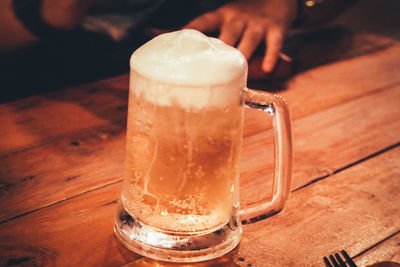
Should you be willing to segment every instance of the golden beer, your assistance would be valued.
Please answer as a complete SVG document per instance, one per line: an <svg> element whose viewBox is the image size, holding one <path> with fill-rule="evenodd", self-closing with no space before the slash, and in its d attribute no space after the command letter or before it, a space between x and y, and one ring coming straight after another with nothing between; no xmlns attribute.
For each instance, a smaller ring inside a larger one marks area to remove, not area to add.
<svg viewBox="0 0 400 267"><path fill-rule="evenodd" d="M141 222L169 232L190 232L209 231L227 224L232 214L233 206L238 205L238 164L241 145L243 108L240 104L238 98L227 106L219 107L204 107L200 109L190 110L178 104L174 106L161 106L150 102L131 93L128 117L126 170L121 200L128 212ZM213 87L204 90L219 90Z"/></svg>

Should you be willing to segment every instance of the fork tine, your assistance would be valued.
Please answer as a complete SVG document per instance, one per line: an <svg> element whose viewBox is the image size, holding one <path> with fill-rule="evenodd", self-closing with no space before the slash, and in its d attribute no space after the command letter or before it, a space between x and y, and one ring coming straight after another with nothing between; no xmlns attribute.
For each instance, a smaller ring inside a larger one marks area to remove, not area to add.
<svg viewBox="0 0 400 267"><path fill-rule="evenodd" d="M338 262L341 267L346 267L346 263L344 262L343 261L339 254L337 253L335 253L335 256Z"/></svg>
<svg viewBox="0 0 400 267"><path fill-rule="evenodd" d="M326 266L327 267L333 267L326 256L323 258L323 259Z"/></svg>
<svg viewBox="0 0 400 267"><path fill-rule="evenodd" d="M340 266L337 262L335 258L332 256L334 255L330 255L329 258L331 262L334 266L335 267L340 267Z"/></svg>
<svg viewBox="0 0 400 267"><path fill-rule="evenodd" d="M345 258L350 267L357 267L353 260L352 260L345 250L342 250L341 252Z"/></svg>

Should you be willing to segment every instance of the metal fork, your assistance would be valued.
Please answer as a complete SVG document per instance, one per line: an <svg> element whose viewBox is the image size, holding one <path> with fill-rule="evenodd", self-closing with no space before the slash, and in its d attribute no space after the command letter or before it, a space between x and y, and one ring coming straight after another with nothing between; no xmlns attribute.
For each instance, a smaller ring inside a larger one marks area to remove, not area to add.
<svg viewBox="0 0 400 267"><path fill-rule="evenodd" d="M353 260L351 259L345 250L342 250L341 253L344 257L345 258L345 262L338 253L336 253L333 255L329 255L329 259L326 257L323 258L326 267L346 267L348 266L353 267L357 267Z"/></svg>

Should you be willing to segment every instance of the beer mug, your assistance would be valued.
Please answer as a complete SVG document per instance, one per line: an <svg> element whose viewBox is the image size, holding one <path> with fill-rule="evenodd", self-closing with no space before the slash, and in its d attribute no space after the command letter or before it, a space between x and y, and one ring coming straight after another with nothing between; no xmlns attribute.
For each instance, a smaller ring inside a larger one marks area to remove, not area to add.
<svg viewBox="0 0 400 267"><path fill-rule="evenodd" d="M160 35L135 51L131 59L131 68L127 131L126 167L121 198L116 214L114 230L118 239L128 248L142 255L159 260L179 262L192 262L208 260L221 256L235 248L241 239L242 223L256 217L273 215L283 208L291 191L292 151L290 119L286 102L279 96L246 88L247 72L247 63L239 51L226 45L217 39L209 38L193 29ZM275 172L271 198L250 204L243 208L239 207L239 160L242 143L244 107L259 109L272 117L275 142Z"/></svg>

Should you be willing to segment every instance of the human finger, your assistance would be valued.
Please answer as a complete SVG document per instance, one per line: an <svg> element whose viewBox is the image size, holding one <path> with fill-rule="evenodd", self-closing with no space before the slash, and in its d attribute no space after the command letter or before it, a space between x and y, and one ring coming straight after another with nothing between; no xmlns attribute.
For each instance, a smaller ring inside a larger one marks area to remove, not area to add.
<svg viewBox="0 0 400 267"><path fill-rule="evenodd" d="M183 28L188 29L194 29L203 32L210 32L218 30L221 24L221 19L220 15L216 12L210 12L202 15L193 20L183 27Z"/></svg>
<svg viewBox="0 0 400 267"><path fill-rule="evenodd" d="M282 47L282 43L284 38L283 30L282 32L280 29L268 29L266 36L266 50L264 58L262 65L262 69L263 71L268 73L272 71L273 70L280 53Z"/></svg>
<svg viewBox="0 0 400 267"><path fill-rule="evenodd" d="M221 31L219 38L221 40L227 44L233 46L235 46L237 42L242 34L246 26L244 21L236 19L233 19L226 21L222 24Z"/></svg>
<svg viewBox="0 0 400 267"><path fill-rule="evenodd" d="M264 37L265 36L265 32L264 27L261 26L257 24L258 25L248 25L248 26L245 31L237 48L240 50L247 60L250 59L251 56Z"/></svg>

